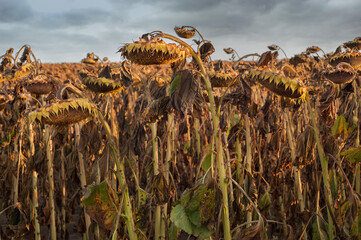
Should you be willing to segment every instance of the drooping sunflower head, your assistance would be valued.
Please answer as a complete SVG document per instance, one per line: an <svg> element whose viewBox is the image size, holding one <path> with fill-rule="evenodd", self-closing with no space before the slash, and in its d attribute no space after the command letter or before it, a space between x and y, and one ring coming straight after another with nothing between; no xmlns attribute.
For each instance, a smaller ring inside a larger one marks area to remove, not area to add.
<svg viewBox="0 0 361 240"><path fill-rule="evenodd" d="M174 29L176 33L179 37L188 39L194 37L195 33L195 29L193 27L187 26L177 27L177 25Z"/></svg>
<svg viewBox="0 0 361 240"><path fill-rule="evenodd" d="M327 70L323 72L323 76L330 81L336 84L348 83L352 81L356 76L356 72L351 65L345 62L342 62L338 64L335 69Z"/></svg>
<svg viewBox="0 0 361 240"><path fill-rule="evenodd" d="M294 98L305 99L307 91L305 87L303 87L300 81L296 78L292 78L288 77L283 74L270 71L256 69L252 69L249 73L250 78L258 82L269 90L281 96L285 97Z"/></svg>
<svg viewBox="0 0 361 240"><path fill-rule="evenodd" d="M357 51L352 51L348 52L341 52L334 55L329 59L329 63L334 67L336 67L339 63L344 62L345 62L351 65L354 69L358 70L361 66L361 53Z"/></svg>
<svg viewBox="0 0 361 240"><path fill-rule="evenodd" d="M87 88L96 93L107 94L119 92L123 90L124 86L120 83L108 78L100 77L89 76L82 79L83 84L86 85Z"/></svg>
<svg viewBox="0 0 361 240"><path fill-rule="evenodd" d="M142 38L138 41L131 43L126 44L117 52L121 52L122 56L131 61L138 64L142 65L165 64L175 62L183 59L188 57L189 53L187 49L179 45L172 43L167 43L157 37L155 37L150 39Z"/></svg>
<svg viewBox="0 0 361 240"><path fill-rule="evenodd" d="M89 98L78 98L76 99L58 100L55 102L44 106L32 112L28 113L27 117L31 122L36 121L47 124L54 125L62 126L76 123L85 119L92 116L95 116L97 111L96 107L93 103L89 102Z"/></svg>
<svg viewBox="0 0 361 240"><path fill-rule="evenodd" d="M346 42L345 44L344 42L344 46L350 48L350 49L354 49L361 50L361 37L356 37L354 40Z"/></svg>
<svg viewBox="0 0 361 240"><path fill-rule="evenodd" d="M82 81L85 86L92 91L99 94L110 94L122 91L124 88L124 86L120 80L122 80L122 72L120 69L120 73L117 74L111 70L118 69L117 66L106 66L98 73L100 74L93 75L89 74L89 75L82 76Z"/></svg>
<svg viewBox="0 0 361 240"><path fill-rule="evenodd" d="M235 71L218 71L210 70L212 71L207 71L207 73L210 79L212 86L217 88L221 87L236 86L237 84L236 77L237 79L238 73Z"/></svg>
<svg viewBox="0 0 361 240"><path fill-rule="evenodd" d="M54 90L55 89L55 85L54 81L52 77L46 74L39 74L35 76L31 75L23 80L22 83L23 87L28 91L33 94L40 95L47 94Z"/></svg>

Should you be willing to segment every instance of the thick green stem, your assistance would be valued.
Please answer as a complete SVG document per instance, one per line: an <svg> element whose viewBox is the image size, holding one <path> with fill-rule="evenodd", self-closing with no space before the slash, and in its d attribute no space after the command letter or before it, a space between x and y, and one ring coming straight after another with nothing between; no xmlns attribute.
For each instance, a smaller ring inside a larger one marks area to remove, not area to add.
<svg viewBox="0 0 361 240"><path fill-rule="evenodd" d="M328 202L327 206L333 206L332 194L330 186L330 181L328 173L328 160L325 156L323 148L321 143L319 130L317 126L317 123L315 114L311 106L309 97L307 95L306 102L314 130L314 134L317 148L320 161L321 162L322 174L326 198ZM328 229L329 239L333 239L334 237L334 231L333 220L331 215L333 210L328 207L327 207L328 217Z"/></svg>
<svg viewBox="0 0 361 240"><path fill-rule="evenodd" d="M213 135L215 139L217 155L218 159L217 158L218 175L219 183L221 187L223 198L222 204L223 204L223 217L224 239L227 240L231 240L231 235L229 218L228 195L227 184L225 176L225 169L223 157L223 151L221 141L219 141L222 135L218 135L219 127L219 113L216 112L216 106L212 89L212 86L199 54L200 53L195 53L191 46L186 43L178 38L168 34L160 33L159 36L169 39L178 43L187 48L192 56L195 60L202 74L205 83L205 87L207 91L209 100L209 109L211 113L212 117L213 125Z"/></svg>

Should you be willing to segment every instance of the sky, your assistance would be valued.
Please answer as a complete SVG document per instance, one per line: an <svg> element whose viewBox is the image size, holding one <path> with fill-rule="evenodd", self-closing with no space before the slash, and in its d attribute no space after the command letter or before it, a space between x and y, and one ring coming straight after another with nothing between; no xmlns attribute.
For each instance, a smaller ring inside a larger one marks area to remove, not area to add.
<svg viewBox="0 0 361 240"><path fill-rule="evenodd" d="M211 57L215 60L219 59L226 60L231 56L224 53L223 48L232 47L241 56L251 53L262 53L268 50L267 46L273 44L280 46L286 53L290 57L305 50L307 47L315 45L320 47L326 52L332 52L340 45L361 35L361 0L207 0L96 0L64 0L60 1L48 0L0 0L0 54L4 54L6 50L12 47L17 51L25 44L29 44L38 59L44 62L79 62L89 52L93 52L101 58L107 57L112 61L121 61L121 55L116 51L125 44L139 39L142 34L158 30L171 34L175 34L173 28L177 26L189 25L195 27L202 34L204 38L211 41L217 51Z"/></svg>

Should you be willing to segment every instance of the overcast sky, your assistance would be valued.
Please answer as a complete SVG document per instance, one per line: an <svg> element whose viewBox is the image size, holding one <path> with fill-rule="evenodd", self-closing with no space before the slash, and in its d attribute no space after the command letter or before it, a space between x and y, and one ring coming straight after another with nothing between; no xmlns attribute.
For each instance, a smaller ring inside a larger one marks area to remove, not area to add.
<svg viewBox="0 0 361 240"><path fill-rule="evenodd" d="M144 33L159 30L173 34L174 26L190 25L196 27L204 37L212 42L217 49L212 58L225 60L230 57L222 51L224 47L232 47L241 55L255 52L260 53L266 51L268 45L277 44L290 56L303 51L309 46L316 45L322 48L326 52L334 51L341 44L361 35L361 0L209 0L105 0L63 0L59 1L43 0L0 0L0 54L4 53L8 48L12 47L17 51L23 44L30 44L37 58L44 62L78 62L85 57L87 52L93 52L102 58L107 57L112 61L120 61L120 55L117 51L122 44L137 40Z"/></svg>

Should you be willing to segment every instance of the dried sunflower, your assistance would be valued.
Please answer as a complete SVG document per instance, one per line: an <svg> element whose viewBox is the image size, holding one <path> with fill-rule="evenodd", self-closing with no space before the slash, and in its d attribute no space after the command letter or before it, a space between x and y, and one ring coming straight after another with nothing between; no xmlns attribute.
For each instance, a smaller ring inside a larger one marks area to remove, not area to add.
<svg viewBox="0 0 361 240"><path fill-rule="evenodd" d="M235 86L237 85L237 81L235 81L235 80L238 75L238 73L234 71L224 72L226 71L217 71L211 70L213 71L207 71L207 73L210 79L213 88L214 87L222 87Z"/></svg>
<svg viewBox="0 0 361 240"><path fill-rule="evenodd" d="M356 76L356 72L350 64L343 62L342 62L338 64L335 69L329 70L323 72L323 76L330 81L331 81L336 84L348 83L352 81Z"/></svg>
<svg viewBox="0 0 361 240"><path fill-rule="evenodd" d="M44 74L39 74L35 76L30 75L27 79L26 77L22 82L23 87L28 91L33 94L40 95L47 94L54 90L55 88L55 84L54 80L50 75Z"/></svg>
<svg viewBox="0 0 361 240"><path fill-rule="evenodd" d="M160 39L155 37L156 38L147 39L145 36L138 41L131 43L126 44L117 52L121 52L122 56L126 58L135 63L142 65L165 64L175 62L183 59L189 56L188 50L181 46L173 43L167 43Z"/></svg>
<svg viewBox="0 0 361 240"><path fill-rule="evenodd" d="M187 26L177 27L177 25L174 29L174 30L179 37L188 39L194 37L195 33L195 29L192 27Z"/></svg>
<svg viewBox="0 0 361 240"><path fill-rule="evenodd" d="M344 42L344 46L345 46L352 49L356 48L357 50L361 50L361 37L356 37L354 40L346 42L345 44Z"/></svg>
<svg viewBox="0 0 361 240"><path fill-rule="evenodd" d="M307 91L296 78L290 78L283 75L282 74L269 71L260 70L256 69L252 69L249 73L250 78L257 81L265 87L271 91L281 96L292 98L296 98L305 99Z"/></svg>
<svg viewBox="0 0 361 240"><path fill-rule="evenodd" d="M98 93L113 93L118 92L123 90L124 88L122 84L111 79L105 78L104 77L98 78L93 76L89 76L87 77L86 77L82 80L83 84L87 86L91 91Z"/></svg>
<svg viewBox="0 0 361 240"><path fill-rule="evenodd" d="M339 63L344 62L348 63L349 64L354 68L357 70L361 65L361 53L360 53L356 51L352 51L350 52L341 52L334 55L329 59L329 63L333 66L336 67Z"/></svg>
<svg viewBox="0 0 361 240"><path fill-rule="evenodd" d="M92 116L95 116L97 110L94 104L90 102L88 98L75 98L77 99L58 100L51 104L46 105L32 112L28 113L28 119L32 122L36 120L42 123L53 125L67 125L71 124L76 123L85 119Z"/></svg>

